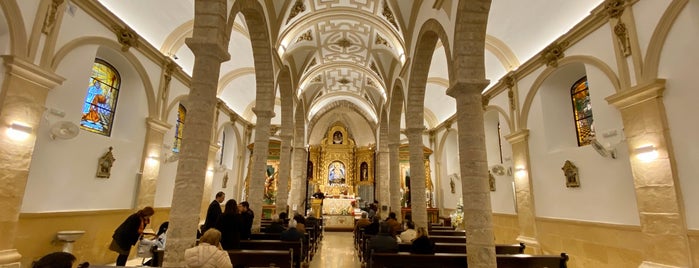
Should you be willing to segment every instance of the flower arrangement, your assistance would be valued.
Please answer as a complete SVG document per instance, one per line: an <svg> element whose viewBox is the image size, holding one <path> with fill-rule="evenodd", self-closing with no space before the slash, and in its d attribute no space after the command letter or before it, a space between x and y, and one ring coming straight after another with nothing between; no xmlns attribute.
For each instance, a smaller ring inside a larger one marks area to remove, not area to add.
<svg viewBox="0 0 699 268"><path fill-rule="evenodd" d="M460 198L458 204L457 202L456 210L450 214L451 222L452 226L458 229L462 229L463 227L463 198Z"/></svg>

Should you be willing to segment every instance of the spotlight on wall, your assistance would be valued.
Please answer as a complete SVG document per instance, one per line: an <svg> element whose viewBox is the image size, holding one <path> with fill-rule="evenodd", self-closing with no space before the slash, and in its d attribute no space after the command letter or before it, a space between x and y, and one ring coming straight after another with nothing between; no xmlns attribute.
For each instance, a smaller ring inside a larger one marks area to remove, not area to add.
<svg viewBox="0 0 699 268"><path fill-rule="evenodd" d="M7 134L11 139L20 141L23 140L27 139L32 132L33 128L29 126L19 123L12 123L7 130Z"/></svg>
<svg viewBox="0 0 699 268"><path fill-rule="evenodd" d="M649 144L651 145L646 145L639 147L638 147L634 150L634 154L635 152L637 158L643 162L649 162L656 159L658 156L658 152L654 146L655 145Z"/></svg>
<svg viewBox="0 0 699 268"><path fill-rule="evenodd" d="M515 176L519 178L521 178L525 176L526 176L526 169L523 167L517 167L515 172Z"/></svg>
<svg viewBox="0 0 699 268"><path fill-rule="evenodd" d="M159 158L160 157L156 156L151 155L146 158L147 163L153 165L157 163L159 159Z"/></svg>

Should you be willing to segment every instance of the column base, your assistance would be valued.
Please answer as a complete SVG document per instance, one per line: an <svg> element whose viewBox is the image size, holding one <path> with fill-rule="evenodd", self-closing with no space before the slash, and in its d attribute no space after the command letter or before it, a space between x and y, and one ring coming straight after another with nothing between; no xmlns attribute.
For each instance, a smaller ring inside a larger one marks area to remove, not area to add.
<svg viewBox="0 0 699 268"><path fill-rule="evenodd" d="M639 267L640 268L682 268L679 266L675 266L660 264L652 262L647 261L643 261Z"/></svg>
<svg viewBox="0 0 699 268"><path fill-rule="evenodd" d="M521 235L516 238L517 241L525 244L526 246L525 250L527 249L531 249L533 254L542 254L540 244L536 238Z"/></svg>
<svg viewBox="0 0 699 268"><path fill-rule="evenodd" d="M6 250L0 250L0 268L19 268L21 265L20 260L21 262L21 257L22 257L16 249L10 249Z"/></svg>

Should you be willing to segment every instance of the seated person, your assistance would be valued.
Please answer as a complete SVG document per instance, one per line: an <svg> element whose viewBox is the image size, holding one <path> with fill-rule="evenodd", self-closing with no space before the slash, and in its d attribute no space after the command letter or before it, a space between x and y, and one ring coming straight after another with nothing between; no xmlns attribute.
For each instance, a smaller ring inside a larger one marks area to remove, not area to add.
<svg viewBox="0 0 699 268"><path fill-rule="evenodd" d="M380 224L379 231L377 235L373 237L369 240L369 251L373 250L376 253L398 253L398 243L396 239L391 235L390 230L390 226L385 222Z"/></svg>
<svg viewBox="0 0 699 268"><path fill-rule="evenodd" d="M287 225L289 221L288 214L286 212L282 212L280 213L279 214L279 218L283 225L285 226Z"/></svg>
<svg viewBox="0 0 699 268"><path fill-rule="evenodd" d="M76 257L70 253L62 252L54 252L46 255L42 257L38 260L32 263L32 268L71 268L76 260Z"/></svg>
<svg viewBox="0 0 699 268"><path fill-rule="evenodd" d="M280 220L280 216L274 215L272 215L272 220L271 224L264 229L265 234L266 233L280 233L284 231L285 229L283 222Z"/></svg>
<svg viewBox="0 0 699 268"><path fill-rule="evenodd" d="M297 227L297 223L296 221L292 219L288 224L288 228L281 233L280 238L281 241L298 241L304 238L304 234L298 231Z"/></svg>
<svg viewBox="0 0 699 268"><path fill-rule="evenodd" d="M395 236L401 232L402 230L401 226L403 226L397 220L395 212L390 212L388 217L385 221L389 226L390 227L390 231L393 236Z"/></svg>
<svg viewBox="0 0 699 268"><path fill-rule="evenodd" d="M409 220L406 224L407 229L400 234L400 238L403 243L412 243L412 240L416 238L417 234L415 228L414 222L410 221Z"/></svg>
<svg viewBox="0 0 699 268"><path fill-rule="evenodd" d="M374 216L371 223L365 227L365 234L368 235L376 235L379 231L379 225L380 219L378 216Z"/></svg>
<svg viewBox="0 0 699 268"><path fill-rule="evenodd" d="M361 214L361 218L355 223L354 231L357 232L362 228L365 228L371 224L371 221L369 221L367 212L363 211Z"/></svg>
<svg viewBox="0 0 699 268"><path fill-rule="evenodd" d="M306 219L305 218L306 222L305 223L306 227L312 227L317 230L318 220L314 215L315 214L313 210L311 208L308 212Z"/></svg>
<svg viewBox="0 0 699 268"><path fill-rule="evenodd" d="M414 254L434 254L435 247L435 243L429 239L427 231L425 227L419 227L417 231L417 237L412 242L411 250L410 252Z"/></svg>
<svg viewBox="0 0 699 268"><path fill-rule="evenodd" d="M295 220L297 224L296 226L297 230L303 234L305 234L306 230L305 229L306 226L305 225L306 219L301 215L297 213L296 213L293 218L293 220Z"/></svg>
<svg viewBox="0 0 699 268"><path fill-rule="evenodd" d="M184 259L187 267L195 268L196 267L207 267L228 268L232 268L232 264L229 256L226 251L222 250L220 242L222 236L221 232L214 228L209 228L202 236L198 245L192 248L186 249L184 253Z"/></svg>

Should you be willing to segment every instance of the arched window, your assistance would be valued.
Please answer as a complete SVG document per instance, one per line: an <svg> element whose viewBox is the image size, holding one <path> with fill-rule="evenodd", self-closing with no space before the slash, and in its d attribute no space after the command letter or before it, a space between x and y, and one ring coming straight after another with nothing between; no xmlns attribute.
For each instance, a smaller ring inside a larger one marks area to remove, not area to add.
<svg viewBox="0 0 699 268"><path fill-rule="evenodd" d="M582 146L590 144L590 140L595 137L595 133L593 123L593 116L588 86L587 77L585 76L574 83L571 89L571 96L577 135L578 146Z"/></svg>
<svg viewBox="0 0 699 268"><path fill-rule="evenodd" d="M118 71L111 65L105 61L100 59L95 59L92 69L92 74L90 78L86 97L83 105L81 121L81 129L107 136L110 136L112 128L121 80Z"/></svg>
<svg viewBox="0 0 699 268"><path fill-rule="evenodd" d="M179 104L177 120L176 126L175 137L174 145L172 150L175 154L180 152L183 134L183 131L186 114L186 108L181 104Z"/></svg>

